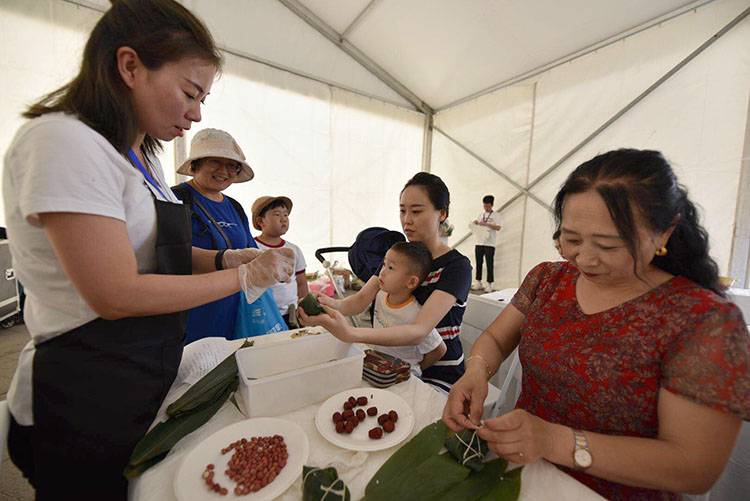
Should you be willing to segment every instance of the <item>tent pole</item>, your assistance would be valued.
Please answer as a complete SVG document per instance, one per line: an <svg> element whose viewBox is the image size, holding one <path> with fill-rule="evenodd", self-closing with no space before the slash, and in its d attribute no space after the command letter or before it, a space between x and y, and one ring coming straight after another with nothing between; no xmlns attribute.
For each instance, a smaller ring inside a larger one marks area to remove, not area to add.
<svg viewBox="0 0 750 501"><path fill-rule="evenodd" d="M528 185L530 178L531 166L532 150L535 127L535 117L537 94L537 88L538 84L536 81L533 86L532 95L531 121L527 152L526 173L525 185ZM524 207L522 221L520 248L520 253L518 265L518 272L517 283L520 284L523 278L522 274L523 270L523 259L522 259L524 252L526 231L526 221L528 201L528 196L524 200Z"/></svg>
<svg viewBox="0 0 750 501"><path fill-rule="evenodd" d="M390 104L409 111L419 111L414 107L410 107L398 102L385 99L385 98L377 96L316 76L275 63L265 59L223 46L218 47L223 52L233 56L267 66L271 68L326 85L367 98Z"/></svg>
<svg viewBox="0 0 750 501"><path fill-rule="evenodd" d="M734 27L746 18L750 13L750 7L748 7L720 30L674 66L639 95L616 113L609 119L593 132L579 143L550 167L537 177L528 185L528 189L532 188L554 171L616 121L620 118L686 65Z"/></svg>
<svg viewBox="0 0 750 501"><path fill-rule="evenodd" d="M550 206L541 199L518 183L507 175L482 158L474 152L449 135L437 126L434 126L433 128L480 163L503 178L523 194L531 198L551 212L553 211Z"/></svg>
<svg viewBox="0 0 750 501"><path fill-rule="evenodd" d="M359 25L363 21L366 16L370 14L373 8L378 0L371 0L368 4L353 20L349 25L341 34L341 39L347 39L349 34L353 31L355 27Z"/></svg>
<svg viewBox="0 0 750 501"><path fill-rule="evenodd" d="M736 201L732 246L730 255L728 275L737 280L736 287L747 288L750 284L750 237L750 101L748 101L748 108L745 137Z"/></svg>
<svg viewBox="0 0 750 501"><path fill-rule="evenodd" d="M666 14L650 20L642 24L553 61L542 65L469 95L439 107L435 111L440 112L499 90L529 79L562 65L637 34L641 32L707 5L716 0L697 0Z"/></svg>
<svg viewBox="0 0 750 501"><path fill-rule="evenodd" d="M419 111L415 106L410 107L398 102L378 96L329 80L300 71L241 51L217 44L218 49L222 52L229 54L238 58L250 61L284 72L309 80L313 81L367 98L390 104L397 107L411 111ZM90 3L86 0L60 0L60 1L91 10L102 13L107 11L99 5Z"/></svg>
<svg viewBox="0 0 750 501"><path fill-rule="evenodd" d="M398 94L413 105L420 111L424 113L432 113L433 109L379 65L347 40L305 6L297 0L277 0L322 35L337 46Z"/></svg>
<svg viewBox="0 0 750 501"><path fill-rule="evenodd" d="M424 118L423 138L422 161L421 170L425 172L431 172L432 147L433 135L433 113L425 113Z"/></svg>

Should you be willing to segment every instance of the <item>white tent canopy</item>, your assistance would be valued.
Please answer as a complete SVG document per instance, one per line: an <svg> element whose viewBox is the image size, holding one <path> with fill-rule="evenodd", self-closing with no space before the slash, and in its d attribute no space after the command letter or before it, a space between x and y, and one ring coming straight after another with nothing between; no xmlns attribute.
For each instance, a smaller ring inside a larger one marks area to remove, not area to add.
<svg viewBox="0 0 750 501"><path fill-rule="evenodd" d="M481 196L494 193L503 220L496 260L497 287L514 286L535 263L555 257L549 204L564 177L579 163L599 152L622 146L662 150L700 207L720 269L746 283L750 235L748 157L748 90L750 86L750 3L746 0L576 0L565 2L495 0L183 0L184 4L205 20L227 56L224 74L215 85L204 111L204 119L190 133L208 126L226 129L239 140L256 172L254 181L229 188L247 209L257 195L284 194L296 201L288 238L303 247L310 267L315 267L313 252L319 247L350 244L359 230L372 225L398 228L398 194L405 181L420 169L430 170L444 178L452 193L451 220L457 229L449 242L471 257L473 241L463 239L469 223L481 209ZM75 75L86 36L108 3L104 0L1 0L0 5L0 85L7 102L0 112L5 126L0 134L0 152L7 148L24 105ZM185 153L185 143L166 146L162 161L167 173Z"/></svg>

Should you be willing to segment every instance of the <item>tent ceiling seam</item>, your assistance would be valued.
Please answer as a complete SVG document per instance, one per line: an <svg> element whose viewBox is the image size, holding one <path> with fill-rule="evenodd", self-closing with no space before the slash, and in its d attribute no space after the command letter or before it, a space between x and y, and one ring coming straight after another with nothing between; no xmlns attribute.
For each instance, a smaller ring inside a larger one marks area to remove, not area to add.
<svg viewBox="0 0 750 501"><path fill-rule="evenodd" d="M520 192L531 198L552 213L551 207L544 201L514 180L509 176L498 169L474 152L454 138L438 127L434 125L433 129L437 131L446 138L487 168L495 173L512 185Z"/></svg>
<svg viewBox="0 0 750 501"><path fill-rule="evenodd" d="M370 14L375 5L378 0L370 0L367 6L365 6L362 10L352 21L345 29L341 34L341 40L346 39L349 35L356 27L360 25L366 16Z"/></svg>
<svg viewBox="0 0 750 501"><path fill-rule="evenodd" d="M253 55L244 53L237 50L221 45L218 48L223 52L239 58L247 60L270 67L271 68L303 78L364 97L382 102L413 112L422 112L411 106L406 106L402 103L394 101L378 96L335 82L291 68L270 61Z"/></svg>
<svg viewBox="0 0 750 501"><path fill-rule="evenodd" d="M408 111L415 111L422 113L415 105L407 106L402 103L368 93L343 84L310 74L270 61L266 59L231 48L221 44L217 44L217 47L220 51L233 56L253 62L312 81L326 85L348 92L370 99L372 99L392 105ZM100 7L85 0L60 0L63 2L92 10L101 13L107 12Z"/></svg>
<svg viewBox="0 0 750 501"><path fill-rule="evenodd" d="M433 109L404 85L349 41L345 39L324 21L297 0L277 0L293 13L355 60L368 71L423 113L433 113Z"/></svg>
<svg viewBox="0 0 750 501"><path fill-rule="evenodd" d="M516 84L579 58L583 57L595 51L603 48L635 35L641 32L700 8L716 0L698 0L696 1L645 22L640 25L590 45L577 51L502 81L498 83L436 108L435 113L441 112L491 93Z"/></svg>
<svg viewBox="0 0 750 501"><path fill-rule="evenodd" d="M432 147L434 123L433 122L433 113L424 113L423 132L422 164L421 170L425 172L431 172Z"/></svg>
<svg viewBox="0 0 750 501"><path fill-rule="evenodd" d="M538 82L533 83L530 122L530 127L528 143L525 184L528 186L530 178L533 141L534 137L537 95ZM517 283L520 284L523 278L523 256L525 244L527 215L528 197L524 201L524 206L520 241Z"/></svg>

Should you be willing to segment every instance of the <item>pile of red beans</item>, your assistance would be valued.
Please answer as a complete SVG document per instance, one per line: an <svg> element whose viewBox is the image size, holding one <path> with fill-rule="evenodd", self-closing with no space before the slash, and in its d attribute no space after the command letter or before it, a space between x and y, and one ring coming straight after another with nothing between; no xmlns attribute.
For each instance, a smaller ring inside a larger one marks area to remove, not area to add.
<svg viewBox="0 0 750 501"><path fill-rule="evenodd" d="M371 406L366 410L354 408L367 406L368 402L367 397L363 396L357 397L351 396L343 403L343 412L335 412L332 416L336 432L340 434L349 434L368 416L373 417L377 415L378 411L377 407ZM383 414L378 417L378 424L380 425L369 430L368 435L371 439L381 439L384 431L391 434L395 429L395 424L398 419L398 413L394 410L390 410L387 414Z"/></svg>
<svg viewBox="0 0 750 501"><path fill-rule="evenodd" d="M288 458L288 452L283 437L279 435L261 437L253 437L249 440L243 438L230 444L221 450L222 455L234 450L224 473L237 484L234 489L234 494L240 496L256 492L272 482L286 465ZM209 489L222 495L227 495L228 489L214 481L214 465L209 463L203 473L203 478Z"/></svg>

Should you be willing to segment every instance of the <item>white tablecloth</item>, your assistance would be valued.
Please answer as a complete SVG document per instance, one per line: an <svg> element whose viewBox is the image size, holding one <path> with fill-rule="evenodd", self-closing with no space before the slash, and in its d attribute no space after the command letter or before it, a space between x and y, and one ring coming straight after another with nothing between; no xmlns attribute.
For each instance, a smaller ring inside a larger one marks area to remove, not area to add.
<svg viewBox="0 0 750 501"><path fill-rule="evenodd" d="M319 403L278 417L294 422L300 426L307 435L310 445L310 452L307 464L320 467L334 466L349 488L353 499L360 499L369 480L397 448L374 452L355 452L342 449L327 442L317 431L314 421ZM228 425L246 419L231 402L227 402L214 417L203 426L179 442L164 460L130 483L129 499L133 501L176 501L173 488L173 480L187 452L210 435ZM525 467L522 475L521 500L598 500L603 499L591 490L545 461L539 461ZM410 404L415 416L415 426L410 438L425 426L441 417L446 397L412 376L408 381L389 388ZM189 387L189 383L176 380L167 397L157 420L162 420L167 405L175 400ZM279 499L292 501L301 499L301 475ZM193 363L200 354L189 346L183 357L183 365ZM237 342L227 342L227 351L237 346Z"/></svg>

